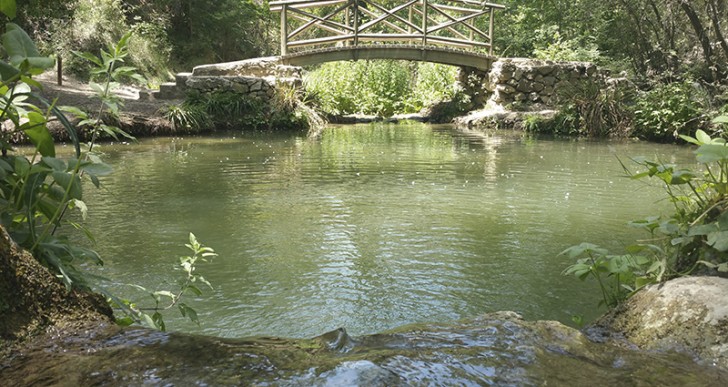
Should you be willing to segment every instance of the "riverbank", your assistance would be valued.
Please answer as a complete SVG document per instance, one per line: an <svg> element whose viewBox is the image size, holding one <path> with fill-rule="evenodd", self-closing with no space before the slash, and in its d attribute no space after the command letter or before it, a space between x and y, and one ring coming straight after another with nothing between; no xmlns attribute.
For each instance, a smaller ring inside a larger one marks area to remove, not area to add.
<svg viewBox="0 0 728 387"><path fill-rule="evenodd" d="M157 100L150 96L147 91L133 86L124 86L112 91L123 103L120 116L118 121L111 118L105 118L107 124L119 126L124 131L136 137L175 135L180 134L186 134L186 132L177 128L164 115L165 108L172 104L179 104L183 100ZM47 72L35 78L43 87L39 94L50 101L56 100L59 106L73 106L90 113L98 112L101 108L101 101L95 97L95 93L87 84L70 77L64 77L62 86L57 85L54 72ZM53 121L48 125L51 132L57 140L64 141L68 140L67 135L59 122ZM80 127L79 132L82 139L87 139L88 133ZM72 122L77 123L79 119L72 119ZM21 137L15 141L23 141Z"/></svg>

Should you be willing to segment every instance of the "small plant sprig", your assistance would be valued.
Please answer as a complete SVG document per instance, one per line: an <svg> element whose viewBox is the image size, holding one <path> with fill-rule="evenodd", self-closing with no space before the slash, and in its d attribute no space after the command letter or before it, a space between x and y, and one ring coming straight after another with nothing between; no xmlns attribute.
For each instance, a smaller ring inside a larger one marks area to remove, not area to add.
<svg viewBox="0 0 728 387"><path fill-rule="evenodd" d="M175 291L165 290L158 290L152 291L138 285L128 285L147 293L154 301L154 307L141 307L127 300L123 300L107 293L112 305L121 310L126 315L116 321L121 325L144 324L151 328L165 331L166 327L162 313L176 306L183 317L187 317L193 322L199 325L199 320L197 311L182 301L185 295L190 293L200 297L203 293L199 286L201 284L213 289L212 285L201 275L196 273L198 262L208 262L217 255L214 250L199 243L195 235L190 232L189 237L189 243L184 245L192 252L192 255L183 256L179 258L179 264L178 269L182 270L184 274L178 281L178 287Z"/></svg>
<svg viewBox="0 0 728 387"><path fill-rule="evenodd" d="M100 103L96 113L93 117L77 108L64 108L82 120L78 125L90 127L91 135L89 145L91 149L100 135L105 134L119 141L119 135L134 141L134 137L117 127L104 122L104 116L118 120L121 109L124 105L123 99L114 93L123 79L133 79L141 83L146 83L145 79L138 73L135 67L123 66L125 59L128 55L128 42L133 32L128 32L115 44L110 45L105 49L100 49L100 56L90 53L73 51L73 54L92 63L95 67L91 72L92 76L102 79L102 84L91 81L89 85L96 95Z"/></svg>
<svg viewBox="0 0 728 387"><path fill-rule="evenodd" d="M658 282L664 273L664 268L658 257L663 253L661 249L654 245L635 245L628 248L628 253L621 255L610 255L607 249L588 243L583 243L566 249L561 254L578 261L563 271L563 275L572 275L582 280L592 277L598 281L602 295L602 299L599 304L612 308L622 302L636 291L648 284Z"/></svg>

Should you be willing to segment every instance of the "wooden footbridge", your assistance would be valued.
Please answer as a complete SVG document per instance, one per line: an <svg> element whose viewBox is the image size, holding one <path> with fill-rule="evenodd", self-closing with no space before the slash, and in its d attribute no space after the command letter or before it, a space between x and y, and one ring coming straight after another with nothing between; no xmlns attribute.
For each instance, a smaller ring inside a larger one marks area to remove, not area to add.
<svg viewBox="0 0 728 387"><path fill-rule="evenodd" d="M283 63L301 66L333 61L368 59L395 59L423 61L489 70L493 61L493 37L495 24L494 13L505 6L472 0L411 0L403 1L381 0L282 0L269 2L271 11L280 12L281 23L281 55Z"/></svg>

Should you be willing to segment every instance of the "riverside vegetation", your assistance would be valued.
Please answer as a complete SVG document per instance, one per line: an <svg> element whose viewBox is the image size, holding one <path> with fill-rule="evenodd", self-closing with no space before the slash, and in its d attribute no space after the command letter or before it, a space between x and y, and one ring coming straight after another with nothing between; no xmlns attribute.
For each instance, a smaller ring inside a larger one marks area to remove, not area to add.
<svg viewBox="0 0 728 387"><path fill-rule="evenodd" d="M161 311L176 306L182 314L197 322L196 311L180 300L186 292L201 294L198 284L211 285L202 276L195 272L197 264L215 256L214 250L200 244L192 233L189 237L188 247L193 255L180 257L180 267L184 273L176 292L165 290L147 291L156 303L148 309L104 291L103 283L106 279L91 275L78 267L86 263L103 264L101 257L93 250L73 241L70 235L59 230L77 229L93 243L93 234L68 213L76 210L83 220L88 210L83 200L83 179L88 179L96 188L100 187L99 177L112 173L112 168L103 162L95 142L102 136L133 138L121 130L102 121L104 115L118 117L123 102L111 92L122 78L136 78L135 68L122 65L128 54L127 45L130 34L124 35L120 41L101 51L100 57L87 53L74 53L97 66L92 71L102 82L90 84L100 101L97 114L90 115L74 107L59 106L57 101L48 101L35 91L41 86L32 77L55 65L54 59L41 55L30 37L16 24L8 23L2 38L2 47L9 59L0 61L0 108L0 122L10 121L12 130L4 130L0 139L0 223L16 243L31 252L36 259L51 270L68 288L88 291L93 288L106 296L110 304L118 308L124 315L117 321L122 324L143 323L157 329L166 329ZM72 142L75 153L68 159L57 157L54 141L48 128L48 123L54 120L60 121ZM34 144L34 152L30 157L14 153L10 138L21 132ZM78 115L81 120L78 125L91 133L88 143L80 142L76 126L72 125L66 114ZM2 1L0 11L12 19L17 9L13 1ZM163 298L169 299L169 305L160 305ZM0 299L0 306L8 304Z"/></svg>
<svg viewBox="0 0 728 387"><path fill-rule="evenodd" d="M646 285L662 282L672 278L698 272L717 274L728 272L728 144L724 138L714 138L699 129L695 137L681 136L686 141L697 146L696 156L700 169L682 168L676 165L645 158L632 159L642 171L634 174L626 165L625 170L632 179L657 179L663 184L669 200L674 206L674 213L667 218L656 216L629 222L630 226L648 231L649 238L627 247L625 254L611 254L605 249L587 242L569 248L561 254L578 261L564 271L564 275L573 275L583 280L592 277L598 281L602 294L601 304L611 307L615 307ZM728 116L721 116L714 120L715 124L725 126L728 122Z"/></svg>

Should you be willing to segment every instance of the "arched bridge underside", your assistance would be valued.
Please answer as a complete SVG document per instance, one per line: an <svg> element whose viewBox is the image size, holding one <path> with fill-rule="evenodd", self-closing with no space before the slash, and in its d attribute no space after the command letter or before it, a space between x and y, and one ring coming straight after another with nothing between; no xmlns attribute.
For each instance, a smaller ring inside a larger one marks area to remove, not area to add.
<svg viewBox="0 0 728 387"><path fill-rule="evenodd" d="M431 62L462 67L467 67L485 71L489 71L495 58L489 55L473 52L437 46L407 45L366 45L323 48L288 54L281 57L282 64L297 66L305 66L318 64L326 62L357 60L390 59Z"/></svg>

